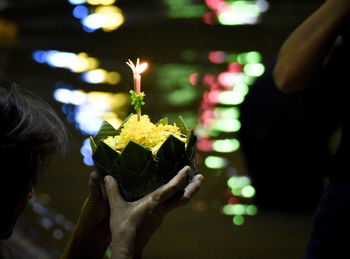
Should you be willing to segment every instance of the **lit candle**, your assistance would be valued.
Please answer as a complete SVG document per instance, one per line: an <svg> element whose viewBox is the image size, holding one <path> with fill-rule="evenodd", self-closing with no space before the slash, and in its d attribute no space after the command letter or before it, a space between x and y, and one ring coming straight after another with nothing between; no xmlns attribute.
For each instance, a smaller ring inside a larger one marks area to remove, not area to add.
<svg viewBox="0 0 350 259"><path fill-rule="evenodd" d="M133 71L134 83L134 89L137 95L141 93L141 73L145 71L147 69L148 65L147 61L141 64L139 62L139 58L137 58L137 60L136 67L130 59L126 63L132 70Z"/></svg>
<svg viewBox="0 0 350 259"><path fill-rule="evenodd" d="M139 58L137 58L136 67L130 59L126 63L132 70L133 71L134 85L134 93L131 93L132 95L133 104L137 113L137 117L139 121L140 120L141 114L141 107L144 103L143 101L144 93L141 93L141 73L144 72L147 68L148 66L149 65L145 62L141 64L140 65Z"/></svg>

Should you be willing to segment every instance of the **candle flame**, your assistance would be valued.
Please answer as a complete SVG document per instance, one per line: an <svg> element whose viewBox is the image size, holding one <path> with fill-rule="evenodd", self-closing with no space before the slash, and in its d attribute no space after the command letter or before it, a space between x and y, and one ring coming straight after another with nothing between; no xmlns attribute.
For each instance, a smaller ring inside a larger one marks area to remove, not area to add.
<svg viewBox="0 0 350 259"><path fill-rule="evenodd" d="M136 69L137 73L141 74L142 73L147 69L148 65L148 64L149 63L145 62L136 67Z"/></svg>
<svg viewBox="0 0 350 259"><path fill-rule="evenodd" d="M134 74L140 74L144 72L147 68L149 63L145 62L141 64L139 62L139 58L138 58L136 63L136 67L134 64L130 59L126 63L132 70Z"/></svg>

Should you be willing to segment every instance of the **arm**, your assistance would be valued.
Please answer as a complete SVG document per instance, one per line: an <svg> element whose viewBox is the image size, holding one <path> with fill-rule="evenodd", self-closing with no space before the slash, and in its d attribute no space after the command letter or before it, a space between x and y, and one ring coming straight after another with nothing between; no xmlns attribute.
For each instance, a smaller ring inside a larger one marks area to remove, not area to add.
<svg viewBox="0 0 350 259"><path fill-rule="evenodd" d="M61 259L97 258L103 258L106 250L111 240L109 228L108 205L106 201L103 198L100 190L97 173L91 173L89 182L90 188L90 193L81 210L79 218L72 235L60 258Z"/></svg>
<svg viewBox="0 0 350 259"><path fill-rule="evenodd" d="M186 181L190 167L184 167L170 182L160 187L151 193L139 200L134 202L126 202L119 193L117 182L110 176L106 176L105 180L110 209L110 226L112 237L112 255L111 259L138 259L142 258L142 252L147 243L152 235L161 224L165 215L170 211L179 206L186 204L199 189L203 176L201 175L196 175L191 182L186 187L181 197L177 195L183 185Z"/></svg>
<svg viewBox="0 0 350 259"><path fill-rule="evenodd" d="M278 88L284 91L289 92L297 91L306 88L309 83L315 78L325 64L326 61L332 50L339 33L340 27L350 15L350 0L328 0L307 19L290 35L281 48L277 62L273 74L275 82Z"/></svg>

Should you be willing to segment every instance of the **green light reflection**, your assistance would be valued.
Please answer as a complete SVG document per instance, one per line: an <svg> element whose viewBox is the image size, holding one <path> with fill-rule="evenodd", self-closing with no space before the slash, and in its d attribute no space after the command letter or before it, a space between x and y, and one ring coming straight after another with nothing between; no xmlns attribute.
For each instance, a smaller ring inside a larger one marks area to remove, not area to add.
<svg viewBox="0 0 350 259"><path fill-rule="evenodd" d="M257 214L258 213L258 209L257 206L253 205L248 205L246 209L246 213L251 216L253 216Z"/></svg>
<svg viewBox="0 0 350 259"><path fill-rule="evenodd" d="M209 135L214 138L218 137L221 133L220 131L214 129L210 129L212 130L209 130Z"/></svg>
<svg viewBox="0 0 350 259"><path fill-rule="evenodd" d="M225 167L227 164L227 160L224 158L216 156L209 156L204 160L205 164L208 168L215 169L219 169Z"/></svg>
<svg viewBox="0 0 350 259"><path fill-rule="evenodd" d="M237 188L232 188L231 192L232 192L233 195L237 196L241 196L241 188L239 187Z"/></svg>
<svg viewBox="0 0 350 259"><path fill-rule="evenodd" d="M172 7L169 11L168 9L167 15L172 18L191 18L202 17L203 15L207 10L208 9L204 6L200 5L193 5L189 6L180 6Z"/></svg>
<svg viewBox="0 0 350 259"><path fill-rule="evenodd" d="M236 84L235 85L233 91L237 92L242 95L244 96L248 94L249 90L249 88L247 84L243 83L238 83Z"/></svg>
<svg viewBox="0 0 350 259"><path fill-rule="evenodd" d="M255 188L253 186L249 185L245 186L244 186L241 191L242 196L246 198L252 198L255 194Z"/></svg>
<svg viewBox="0 0 350 259"><path fill-rule="evenodd" d="M169 103L175 106L179 106L191 103L198 95L198 93L194 87L187 87L182 89L176 90L168 94L167 98L169 102Z"/></svg>
<svg viewBox="0 0 350 259"><path fill-rule="evenodd" d="M246 75L245 78L244 82L248 85L249 85L249 86L254 84L257 78L255 77Z"/></svg>
<svg viewBox="0 0 350 259"><path fill-rule="evenodd" d="M213 128L216 130L223 132L236 132L240 130L241 126L241 124L239 120L235 119L219 119L215 121Z"/></svg>
<svg viewBox="0 0 350 259"><path fill-rule="evenodd" d="M207 7L203 4L194 4L192 0L163 0L163 2L168 8L167 15L172 18L191 18L202 17L205 12L207 11Z"/></svg>
<svg viewBox="0 0 350 259"><path fill-rule="evenodd" d="M252 184L251 183L251 180L246 176L233 176L235 177L230 177L227 182L227 185L231 188L237 188Z"/></svg>
<svg viewBox="0 0 350 259"><path fill-rule="evenodd" d="M237 59L238 55L234 53L229 53L228 55L227 53L226 59L228 63L237 62Z"/></svg>
<svg viewBox="0 0 350 259"><path fill-rule="evenodd" d="M173 91L175 89L183 88L188 87L193 88L193 87L188 80L189 76L194 73L200 71L200 68L196 66L189 65L175 64L166 64L156 68L157 85L163 90L169 91Z"/></svg>
<svg viewBox="0 0 350 259"><path fill-rule="evenodd" d="M244 100L244 95L242 95L242 93L234 91L225 91L221 93L220 93L219 97L219 101L221 104L232 105L236 105L241 104Z"/></svg>
<svg viewBox="0 0 350 259"><path fill-rule="evenodd" d="M214 111L214 113L216 118L231 119L238 119L240 115L240 111L238 107L216 107Z"/></svg>
<svg viewBox="0 0 350 259"><path fill-rule="evenodd" d="M242 225L244 222L244 217L241 215L237 215L233 217L233 223L238 226Z"/></svg>
<svg viewBox="0 0 350 259"><path fill-rule="evenodd" d="M162 90L164 95L167 96L167 102L175 106L187 105L195 100L200 94L196 88L190 84L189 79L190 75L201 70L199 67L190 65L174 64L168 64L158 67L157 68L156 73L157 79L157 83L158 87Z"/></svg>
<svg viewBox="0 0 350 259"><path fill-rule="evenodd" d="M222 140L215 140L213 143L213 147L214 151L220 152L224 153L233 152L239 149L240 145L239 141L236 139L226 139Z"/></svg>
<svg viewBox="0 0 350 259"><path fill-rule="evenodd" d="M240 204L227 204L223 206L222 210L225 215L241 215L245 214L246 209L246 205Z"/></svg>
<svg viewBox="0 0 350 259"><path fill-rule="evenodd" d="M258 52L256 51L252 51L250 52L242 53L238 55L237 59L240 64L249 64L254 63L252 64L261 63L262 59L262 55Z"/></svg>
<svg viewBox="0 0 350 259"><path fill-rule="evenodd" d="M224 11L219 14L218 19L219 23L225 25L235 25L251 23L256 23L251 21L258 18L260 12L259 7L255 5L256 4L248 1L233 1L230 3L231 7L231 8Z"/></svg>
<svg viewBox="0 0 350 259"><path fill-rule="evenodd" d="M260 63L256 64L248 64L244 66L244 73L250 76L254 76L257 77L261 76L265 71L265 68L263 64L259 64Z"/></svg>

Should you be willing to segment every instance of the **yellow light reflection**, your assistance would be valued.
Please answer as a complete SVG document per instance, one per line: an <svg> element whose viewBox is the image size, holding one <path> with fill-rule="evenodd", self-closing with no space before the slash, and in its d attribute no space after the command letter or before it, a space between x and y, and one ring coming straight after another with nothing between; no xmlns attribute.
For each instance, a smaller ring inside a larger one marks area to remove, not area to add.
<svg viewBox="0 0 350 259"><path fill-rule="evenodd" d="M92 70L85 72L85 73L84 77L87 82L92 83L101 83L105 82L107 74L107 71L103 69L94 69L96 70Z"/></svg>
<svg viewBox="0 0 350 259"><path fill-rule="evenodd" d="M111 94L113 93L103 92L99 92L93 91L95 92L89 92L88 95L88 101L91 103L95 104L99 107L110 107L112 110L117 109L126 105L129 105L130 101L129 95L125 93Z"/></svg>
<svg viewBox="0 0 350 259"><path fill-rule="evenodd" d="M116 29L124 23L124 17L120 8L117 7L112 5L107 5L109 6L100 6L95 9L95 13L102 15L104 20L102 28L105 31L111 31Z"/></svg>
<svg viewBox="0 0 350 259"><path fill-rule="evenodd" d="M83 52L76 55L76 58L73 63L69 64L72 71L76 73L81 73L85 71L97 68L98 64L98 63L97 59L89 57L87 54Z"/></svg>
<svg viewBox="0 0 350 259"><path fill-rule="evenodd" d="M115 0L100 0L100 4L103 5L111 5L115 3Z"/></svg>
<svg viewBox="0 0 350 259"><path fill-rule="evenodd" d="M100 0L87 0L86 2L91 5L99 5L100 4Z"/></svg>
<svg viewBox="0 0 350 259"><path fill-rule="evenodd" d="M123 121L119 118L117 117L116 113L110 112L108 113L107 113L103 115L102 114L102 119L106 121L110 124L116 129L118 129L121 124Z"/></svg>
<svg viewBox="0 0 350 259"><path fill-rule="evenodd" d="M106 77L106 82L113 85L118 84L121 80L121 75L117 72L109 72Z"/></svg>
<svg viewBox="0 0 350 259"><path fill-rule="evenodd" d="M119 93L115 94L106 92L99 92L96 91L87 93L88 97L88 102L93 105L95 110L101 115L103 119L107 121L112 125L118 129L120 123L122 122L121 119L126 117L129 111L130 101L130 96L126 93Z"/></svg>
<svg viewBox="0 0 350 259"><path fill-rule="evenodd" d="M115 0L87 0L86 2L91 5L111 5L115 3Z"/></svg>
<svg viewBox="0 0 350 259"><path fill-rule="evenodd" d="M88 61L88 70L91 70L97 68L99 66L99 62L98 59L94 58L89 58L87 59Z"/></svg>

